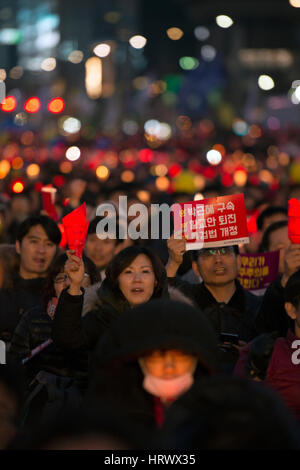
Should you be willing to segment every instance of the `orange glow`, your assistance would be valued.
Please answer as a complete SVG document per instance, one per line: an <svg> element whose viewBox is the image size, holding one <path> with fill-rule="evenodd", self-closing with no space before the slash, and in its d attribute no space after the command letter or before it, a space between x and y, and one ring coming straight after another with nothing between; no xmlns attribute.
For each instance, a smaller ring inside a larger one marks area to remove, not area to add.
<svg viewBox="0 0 300 470"><path fill-rule="evenodd" d="M106 166L102 165L98 167L97 166L96 173L97 177L102 180L106 180L109 177L110 173L109 169Z"/></svg>
<svg viewBox="0 0 300 470"><path fill-rule="evenodd" d="M216 149L222 156L222 157L226 154L226 150L224 146L221 144L216 144L212 147L215 151Z"/></svg>
<svg viewBox="0 0 300 470"><path fill-rule="evenodd" d="M124 171L121 175L121 180L126 183L130 183L131 182L134 180L135 176L133 172L129 170Z"/></svg>
<svg viewBox="0 0 300 470"><path fill-rule="evenodd" d="M37 112L40 108L41 104L40 105L40 100L36 97L31 97L33 98L29 98L25 103L24 108L28 113L33 113Z"/></svg>
<svg viewBox="0 0 300 470"><path fill-rule="evenodd" d="M39 165L35 164L30 164L27 169L26 171L28 176L30 177L34 177L38 176L40 172L40 168Z"/></svg>
<svg viewBox="0 0 300 470"><path fill-rule="evenodd" d="M10 163L6 160L2 160L0 163L0 179L1 179L5 178L10 170Z"/></svg>
<svg viewBox="0 0 300 470"><path fill-rule="evenodd" d="M61 172L65 174L70 173L72 170L72 163L68 161L64 162L62 162L59 167Z"/></svg>
<svg viewBox="0 0 300 470"><path fill-rule="evenodd" d="M12 161L12 167L14 170L18 170L22 168L24 164L23 159L20 157L15 157Z"/></svg>
<svg viewBox="0 0 300 470"><path fill-rule="evenodd" d="M27 131L23 133L21 137L21 143L24 145L31 145L33 143L34 139L34 135L32 131Z"/></svg>
<svg viewBox="0 0 300 470"><path fill-rule="evenodd" d="M2 111L6 112L10 112L14 111L17 105L17 102L14 96L7 96L0 104Z"/></svg>
<svg viewBox="0 0 300 470"><path fill-rule="evenodd" d="M60 113L64 110L65 106L65 103L63 99L61 98L53 98L48 104L48 108L49 112L56 114Z"/></svg>
<svg viewBox="0 0 300 470"><path fill-rule="evenodd" d="M235 184L240 187L244 186L246 184L247 180L247 173L243 170L236 170L233 175L233 179Z"/></svg>
<svg viewBox="0 0 300 470"><path fill-rule="evenodd" d="M161 176L157 178L155 183L158 190L162 191L166 191L169 188L170 182L168 178L164 176Z"/></svg>
<svg viewBox="0 0 300 470"><path fill-rule="evenodd" d="M12 187L12 191L15 193L21 193L24 189L24 185L21 181L17 181L13 183Z"/></svg>

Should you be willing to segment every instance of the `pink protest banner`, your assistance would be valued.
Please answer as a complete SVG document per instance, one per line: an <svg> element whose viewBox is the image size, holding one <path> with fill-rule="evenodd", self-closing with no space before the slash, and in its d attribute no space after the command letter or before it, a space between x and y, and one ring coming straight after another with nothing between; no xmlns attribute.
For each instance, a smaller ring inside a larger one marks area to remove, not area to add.
<svg viewBox="0 0 300 470"><path fill-rule="evenodd" d="M249 243L247 224L246 212L243 194L236 194L228 196L223 196L173 205L174 233L175 238L186 238L186 250L193 250L212 247L233 245L245 243Z"/></svg>
<svg viewBox="0 0 300 470"><path fill-rule="evenodd" d="M239 272L238 279L244 289L253 291L265 289L270 283L277 279L278 275L279 257L279 250L276 251L252 254L241 254L241 267Z"/></svg>

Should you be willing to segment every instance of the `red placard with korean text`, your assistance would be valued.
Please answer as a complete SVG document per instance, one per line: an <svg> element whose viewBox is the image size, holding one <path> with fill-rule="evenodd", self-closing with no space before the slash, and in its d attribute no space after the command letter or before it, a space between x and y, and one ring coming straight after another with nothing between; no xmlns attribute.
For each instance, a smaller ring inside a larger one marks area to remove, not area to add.
<svg viewBox="0 0 300 470"><path fill-rule="evenodd" d="M247 224L246 212L243 194L233 194L235 195L223 196L173 205L174 233L175 238L186 238L186 250L192 250L220 246L224 246L249 243Z"/></svg>

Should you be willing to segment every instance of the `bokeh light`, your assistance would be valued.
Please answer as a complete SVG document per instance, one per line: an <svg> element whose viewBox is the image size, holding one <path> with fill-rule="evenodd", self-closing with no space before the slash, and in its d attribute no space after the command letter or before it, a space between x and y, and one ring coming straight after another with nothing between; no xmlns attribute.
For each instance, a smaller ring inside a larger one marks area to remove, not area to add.
<svg viewBox="0 0 300 470"><path fill-rule="evenodd" d="M66 158L71 161L75 161L79 159L81 154L81 153L80 149L76 146L72 146L68 148L65 155L66 155Z"/></svg>
<svg viewBox="0 0 300 470"><path fill-rule="evenodd" d="M223 28L228 28L233 25L233 21L229 16L225 15L218 15L216 18L216 22L218 25L219 26Z"/></svg>
<svg viewBox="0 0 300 470"><path fill-rule="evenodd" d="M100 165L96 170L96 175L99 179L104 181L109 177L110 173L109 169L105 166L104 165Z"/></svg>
<svg viewBox="0 0 300 470"><path fill-rule="evenodd" d="M31 97L33 98L29 98L25 103L24 108L26 112L30 113L34 113L38 111L39 111L41 105L40 100L36 97Z"/></svg>
<svg viewBox="0 0 300 470"><path fill-rule="evenodd" d="M26 172L29 178L34 178L38 176L40 172L40 168L38 164L33 164L35 163L31 164L27 167Z"/></svg>
<svg viewBox="0 0 300 470"><path fill-rule="evenodd" d="M140 35L134 35L136 36L132 36L129 40L130 45L134 48L139 49L141 49L146 46L147 40L144 36Z"/></svg>
<svg viewBox="0 0 300 470"><path fill-rule="evenodd" d="M273 89L275 85L273 78L268 75L260 75L258 79L258 84L261 89L265 91L267 91Z"/></svg>
<svg viewBox="0 0 300 470"><path fill-rule="evenodd" d="M183 32L180 28L176 27L172 27L168 29L167 30L166 32L168 36L171 40L178 40L182 37L184 33Z"/></svg>
<svg viewBox="0 0 300 470"><path fill-rule="evenodd" d="M63 99L61 98L53 98L48 104L48 108L49 112L56 114L57 114L61 113L64 109L65 107L65 103Z"/></svg>
<svg viewBox="0 0 300 470"><path fill-rule="evenodd" d="M6 98L1 102L0 106L2 111L7 112L11 112L15 110L17 106L17 102L15 97L13 96L6 96Z"/></svg>
<svg viewBox="0 0 300 470"><path fill-rule="evenodd" d="M111 47L109 44L103 43L99 43L101 44L96 45L93 50L94 54L101 58L107 57L110 53L111 51Z"/></svg>
<svg viewBox="0 0 300 470"><path fill-rule="evenodd" d="M207 152L206 157L207 161L212 165L217 165L222 161L222 157L221 153L217 150L211 150Z"/></svg>

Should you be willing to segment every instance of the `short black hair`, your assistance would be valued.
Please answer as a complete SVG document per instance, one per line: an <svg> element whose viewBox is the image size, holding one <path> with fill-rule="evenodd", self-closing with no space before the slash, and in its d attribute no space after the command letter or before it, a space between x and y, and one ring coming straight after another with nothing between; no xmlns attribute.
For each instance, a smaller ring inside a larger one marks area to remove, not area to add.
<svg viewBox="0 0 300 470"><path fill-rule="evenodd" d="M283 206L270 206L265 209L261 212L257 218L256 222L257 226L257 229L261 231L263 226L264 220L267 218L272 216L276 214L283 214L287 216L288 214L287 208Z"/></svg>
<svg viewBox="0 0 300 470"><path fill-rule="evenodd" d="M48 237L55 245L59 245L61 238L61 233L57 225L50 217L43 215L33 215L24 220L21 224L19 228L17 233L16 240L21 243L23 239L28 233L33 226L41 225L45 231Z"/></svg>
<svg viewBox="0 0 300 470"><path fill-rule="evenodd" d="M270 241L270 237L273 232L277 230L287 226L289 221L285 220L281 220L283 221L278 221L273 223L265 230L261 243L259 247L259 251L269 251Z"/></svg>
<svg viewBox="0 0 300 470"><path fill-rule="evenodd" d="M201 249L199 250L192 250L192 259L195 261L197 261L200 254L202 250ZM234 250L234 252L236 256L239 255L239 246L237 245L229 245L227 246L232 246ZM224 248L224 246L220 246L216 247L212 247L211 249L217 249ZM205 247L204 249L206 249Z"/></svg>
<svg viewBox="0 0 300 470"><path fill-rule="evenodd" d="M128 267L141 253L150 259L152 265L157 284L154 289L153 298L160 297L165 287L166 281L167 280L165 268L162 262L156 253L149 248L144 246L130 246L120 251L111 261L106 269L106 278L114 292L122 297L123 295L119 289L118 278L122 271Z"/></svg>
<svg viewBox="0 0 300 470"><path fill-rule="evenodd" d="M284 298L285 302L290 302L297 309L299 304L300 298L300 270L299 270L292 274L288 280L284 289Z"/></svg>

